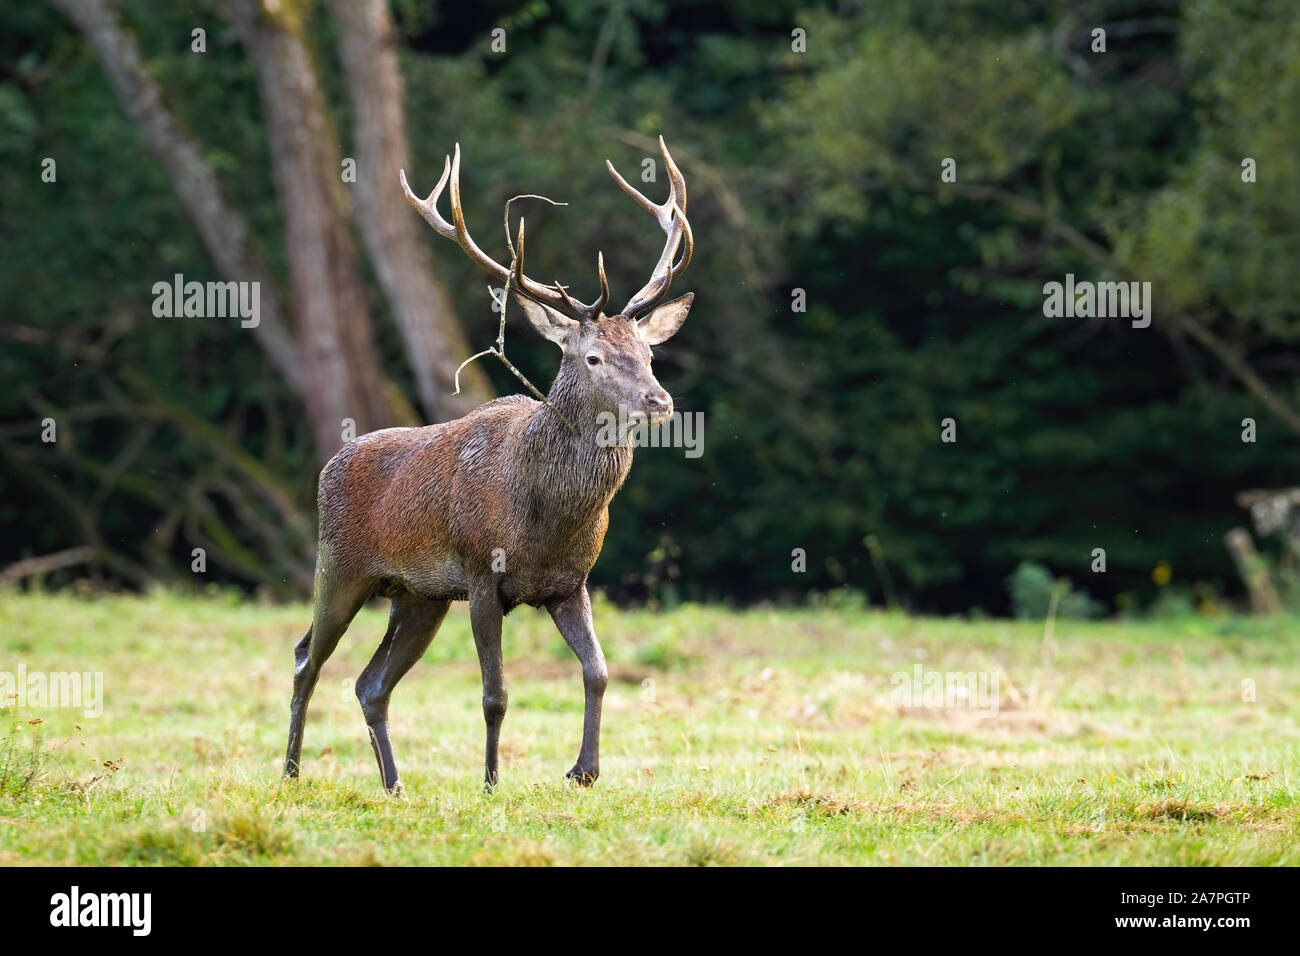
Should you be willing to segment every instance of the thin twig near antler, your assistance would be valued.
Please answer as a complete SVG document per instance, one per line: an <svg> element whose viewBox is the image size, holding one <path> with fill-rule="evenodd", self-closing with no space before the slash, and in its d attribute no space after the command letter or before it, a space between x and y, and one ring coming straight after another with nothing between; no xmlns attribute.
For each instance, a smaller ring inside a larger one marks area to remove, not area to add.
<svg viewBox="0 0 1300 956"><path fill-rule="evenodd" d="M603 257L598 254L598 268L601 284L601 296L589 305L573 301L562 286L546 287L528 278L523 272L524 221L521 217L517 244L511 241L509 225L509 207L516 199L531 198L540 199L552 205L567 205L537 194L527 194L513 197L505 203L503 225L512 259L508 269L482 252L469 234L461 205L459 176L460 149L457 143L453 157L445 157L443 176L426 199L420 200L410 189L403 169L399 174L403 191L407 199L438 233L457 242L470 258L491 274L504 280L499 331L495 345L470 357L456 369L454 395L460 393L459 374L470 362L487 355L496 356L530 392L557 415L574 436L578 434L575 428L554 406L506 357L504 346L506 311L512 289L534 300L573 314L594 318L598 316L608 300L608 288L603 266ZM437 200L450 179L452 222L447 222L437 210Z"/></svg>
<svg viewBox="0 0 1300 956"><path fill-rule="evenodd" d="M540 199L554 206L567 205L536 194L525 194L513 197L505 203L503 219L507 241L511 254L511 262L502 293L499 331L495 345L467 358L456 370L454 395L460 394L459 377L460 371L476 359L488 355L496 356L515 377L519 379L537 399L547 406L560 418L571 433L577 436L577 431L562 413L506 357L504 339L506 323L506 312L512 287L516 287L525 235L524 218L520 220L517 246L511 240L509 228L509 207L516 199ZM487 290L492 294L492 289L490 285Z"/></svg>

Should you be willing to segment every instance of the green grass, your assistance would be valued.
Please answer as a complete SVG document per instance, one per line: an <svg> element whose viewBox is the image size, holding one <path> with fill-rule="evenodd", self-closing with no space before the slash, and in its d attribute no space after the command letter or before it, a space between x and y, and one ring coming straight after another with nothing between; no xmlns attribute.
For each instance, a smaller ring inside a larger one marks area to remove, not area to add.
<svg viewBox="0 0 1300 956"><path fill-rule="evenodd" d="M481 790L482 731L479 679L464 605L456 606L426 657L394 693L391 728L408 800L383 798L352 684L384 630L386 607L364 609L325 669L308 721L302 779L280 780L293 645L307 625L308 609L176 596L78 598L0 592L0 671L102 671L104 716L89 719L70 709L0 709L0 864L1296 864L1300 859L1297 775L1300 642L1295 619L1106 623L1058 622L1046 647L1041 623L924 619L864 611L733 611L688 606L669 613L624 613L598 603L595 620L610 662L600 781L589 791L562 782L579 743L582 697L578 666L544 614L521 608L505 622L510 708L503 730L503 785L491 796ZM919 662L928 670L999 671L999 713L983 719L970 709L899 708L890 678ZM1256 701L1243 701L1243 680L1254 681Z"/></svg>

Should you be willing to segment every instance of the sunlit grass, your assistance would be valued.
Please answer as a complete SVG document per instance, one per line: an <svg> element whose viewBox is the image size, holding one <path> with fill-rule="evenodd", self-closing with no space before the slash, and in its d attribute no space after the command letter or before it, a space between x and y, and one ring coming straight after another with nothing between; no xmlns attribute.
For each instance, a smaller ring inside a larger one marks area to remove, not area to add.
<svg viewBox="0 0 1300 956"><path fill-rule="evenodd" d="M521 608L505 622L510 708L503 731L501 788L490 796L481 790L482 730L477 666L463 604L452 612L430 651L394 694L391 728L408 800L383 798L352 684L384 632L386 607L364 609L323 673L308 722L302 779L280 780L293 646L307 625L309 610L167 594L138 598L20 595L0 592L0 670L103 672L104 714L92 719L70 709L0 709L0 864L1007 864L1297 864L1300 643L1294 620L1201 619L1132 623L1058 622L1047 646L1039 623L923 619L851 610L783 611L684 607L669 613L622 612L598 602L595 619L611 666L599 784L587 791L563 783L580 736L582 696L578 666L544 614ZM998 672L998 712L897 706L890 677L919 663L927 670Z"/></svg>

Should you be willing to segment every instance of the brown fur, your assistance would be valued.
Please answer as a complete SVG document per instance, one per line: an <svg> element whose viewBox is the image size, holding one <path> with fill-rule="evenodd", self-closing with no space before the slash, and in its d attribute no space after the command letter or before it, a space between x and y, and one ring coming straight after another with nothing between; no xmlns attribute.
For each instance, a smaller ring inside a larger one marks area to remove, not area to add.
<svg viewBox="0 0 1300 956"><path fill-rule="evenodd" d="M539 606L582 585L598 557L608 523L608 505L628 474L633 456L630 446L602 447L596 442L597 412L605 410L579 391L577 361L567 360L548 398L556 409L521 395L489 401L458 421L418 428L392 428L371 433L348 444L323 468L318 489L320 525L319 566L324 573L366 586L371 594L405 590L424 598L465 599L470 581L491 579L506 610L520 603ZM620 349L633 348L628 322L602 321L601 339ZM494 549L503 550L505 573L493 572ZM579 432L573 435L556 414L557 409ZM617 352L608 360L610 365L624 359Z"/></svg>

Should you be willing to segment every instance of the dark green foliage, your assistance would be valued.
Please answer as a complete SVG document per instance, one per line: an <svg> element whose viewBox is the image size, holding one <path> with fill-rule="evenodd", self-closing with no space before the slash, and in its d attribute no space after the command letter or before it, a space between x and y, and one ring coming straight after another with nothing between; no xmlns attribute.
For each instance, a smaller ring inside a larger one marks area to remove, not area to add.
<svg viewBox="0 0 1300 956"><path fill-rule="evenodd" d="M1096 9L1109 51L1089 52L1091 23L1071 2L926 4L624 3L615 15L595 0L457 5L398 0L415 188L429 189L454 141L466 152L465 210L480 241L501 254L500 209L508 195L532 190L572 204L557 209L528 205L530 272L592 297L598 247L620 302L644 281L661 239L651 223L607 180L603 158L635 172L649 138L664 131L688 177L698 256L681 285L698 293L692 318L655 361L680 410L706 413L703 457L644 449L620 497L593 581L627 600L802 600L812 591L847 588L884 603L887 587L864 542L872 535L899 602L917 609L1040 613L1039 600L1008 603L1004 582L1033 570L1082 582L1100 599L1154 600L1151 568L1167 560L1179 585L1239 593L1221 535L1247 517L1232 501L1240 488L1295 484L1298 436L1173 322L1177 310L1193 315L1250 362L1281 399L1296 406L1299 166L1293 140L1300 106L1300 9L1286 3L1108 3ZM0 225L10 240L0 268L6 327L0 358L2 440L35 450L46 407L89 410L120 388L111 369L133 368L162 396L225 431L311 508L316 474L306 420L251 338L228 325L152 318L150 284L175 272L215 279L191 223L79 37L48 8L19 4L0 12ZM213 451L164 423L85 416L60 431L81 457L106 466L138 441L115 487L55 452L31 474L0 465L0 563L85 542L85 521L42 487L53 483L92 507L98 533L148 575L184 567L192 541L184 528L164 555L149 551L168 496L211 477ZM214 6L129 2L121 4L154 70L283 277L282 237L252 69ZM1042 285L1068 273L1100 281L1121 266L1157 288L1155 324L1043 317ZM434 251L474 346L488 346L496 330L481 276L449 247ZM351 135L329 18L318 4L315 47L345 152ZM211 578L292 590L259 574L239 506L218 496L218 518L252 553L246 566L215 566ZM535 383L549 382L557 357L513 316L510 354ZM386 368L406 388L405 358L378 291L372 293ZM1063 225L1114 258L1107 265L1066 239ZM1092 613L1087 596L1072 591L1057 614ZM960 190L940 186L943 158L957 159ZM109 349L112 367L99 370L75 349ZM208 28L209 54L189 53L189 30ZM58 158L58 186L39 183L42 157ZM1238 165L1247 155L1258 162L1258 183L1242 184ZM509 54L491 54L488 33L506 27ZM808 31L808 53L791 53L792 27ZM1107 573L1089 572L1092 549L1107 550ZM515 392L516 382L489 362L497 389ZM1258 421L1258 442L1240 441L1245 417ZM956 420L957 442L939 440L945 418ZM791 311L793 289L805 290L807 311ZM603 68L592 56L602 34L609 44ZM802 548L808 571L792 571L792 550Z"/></svg>

